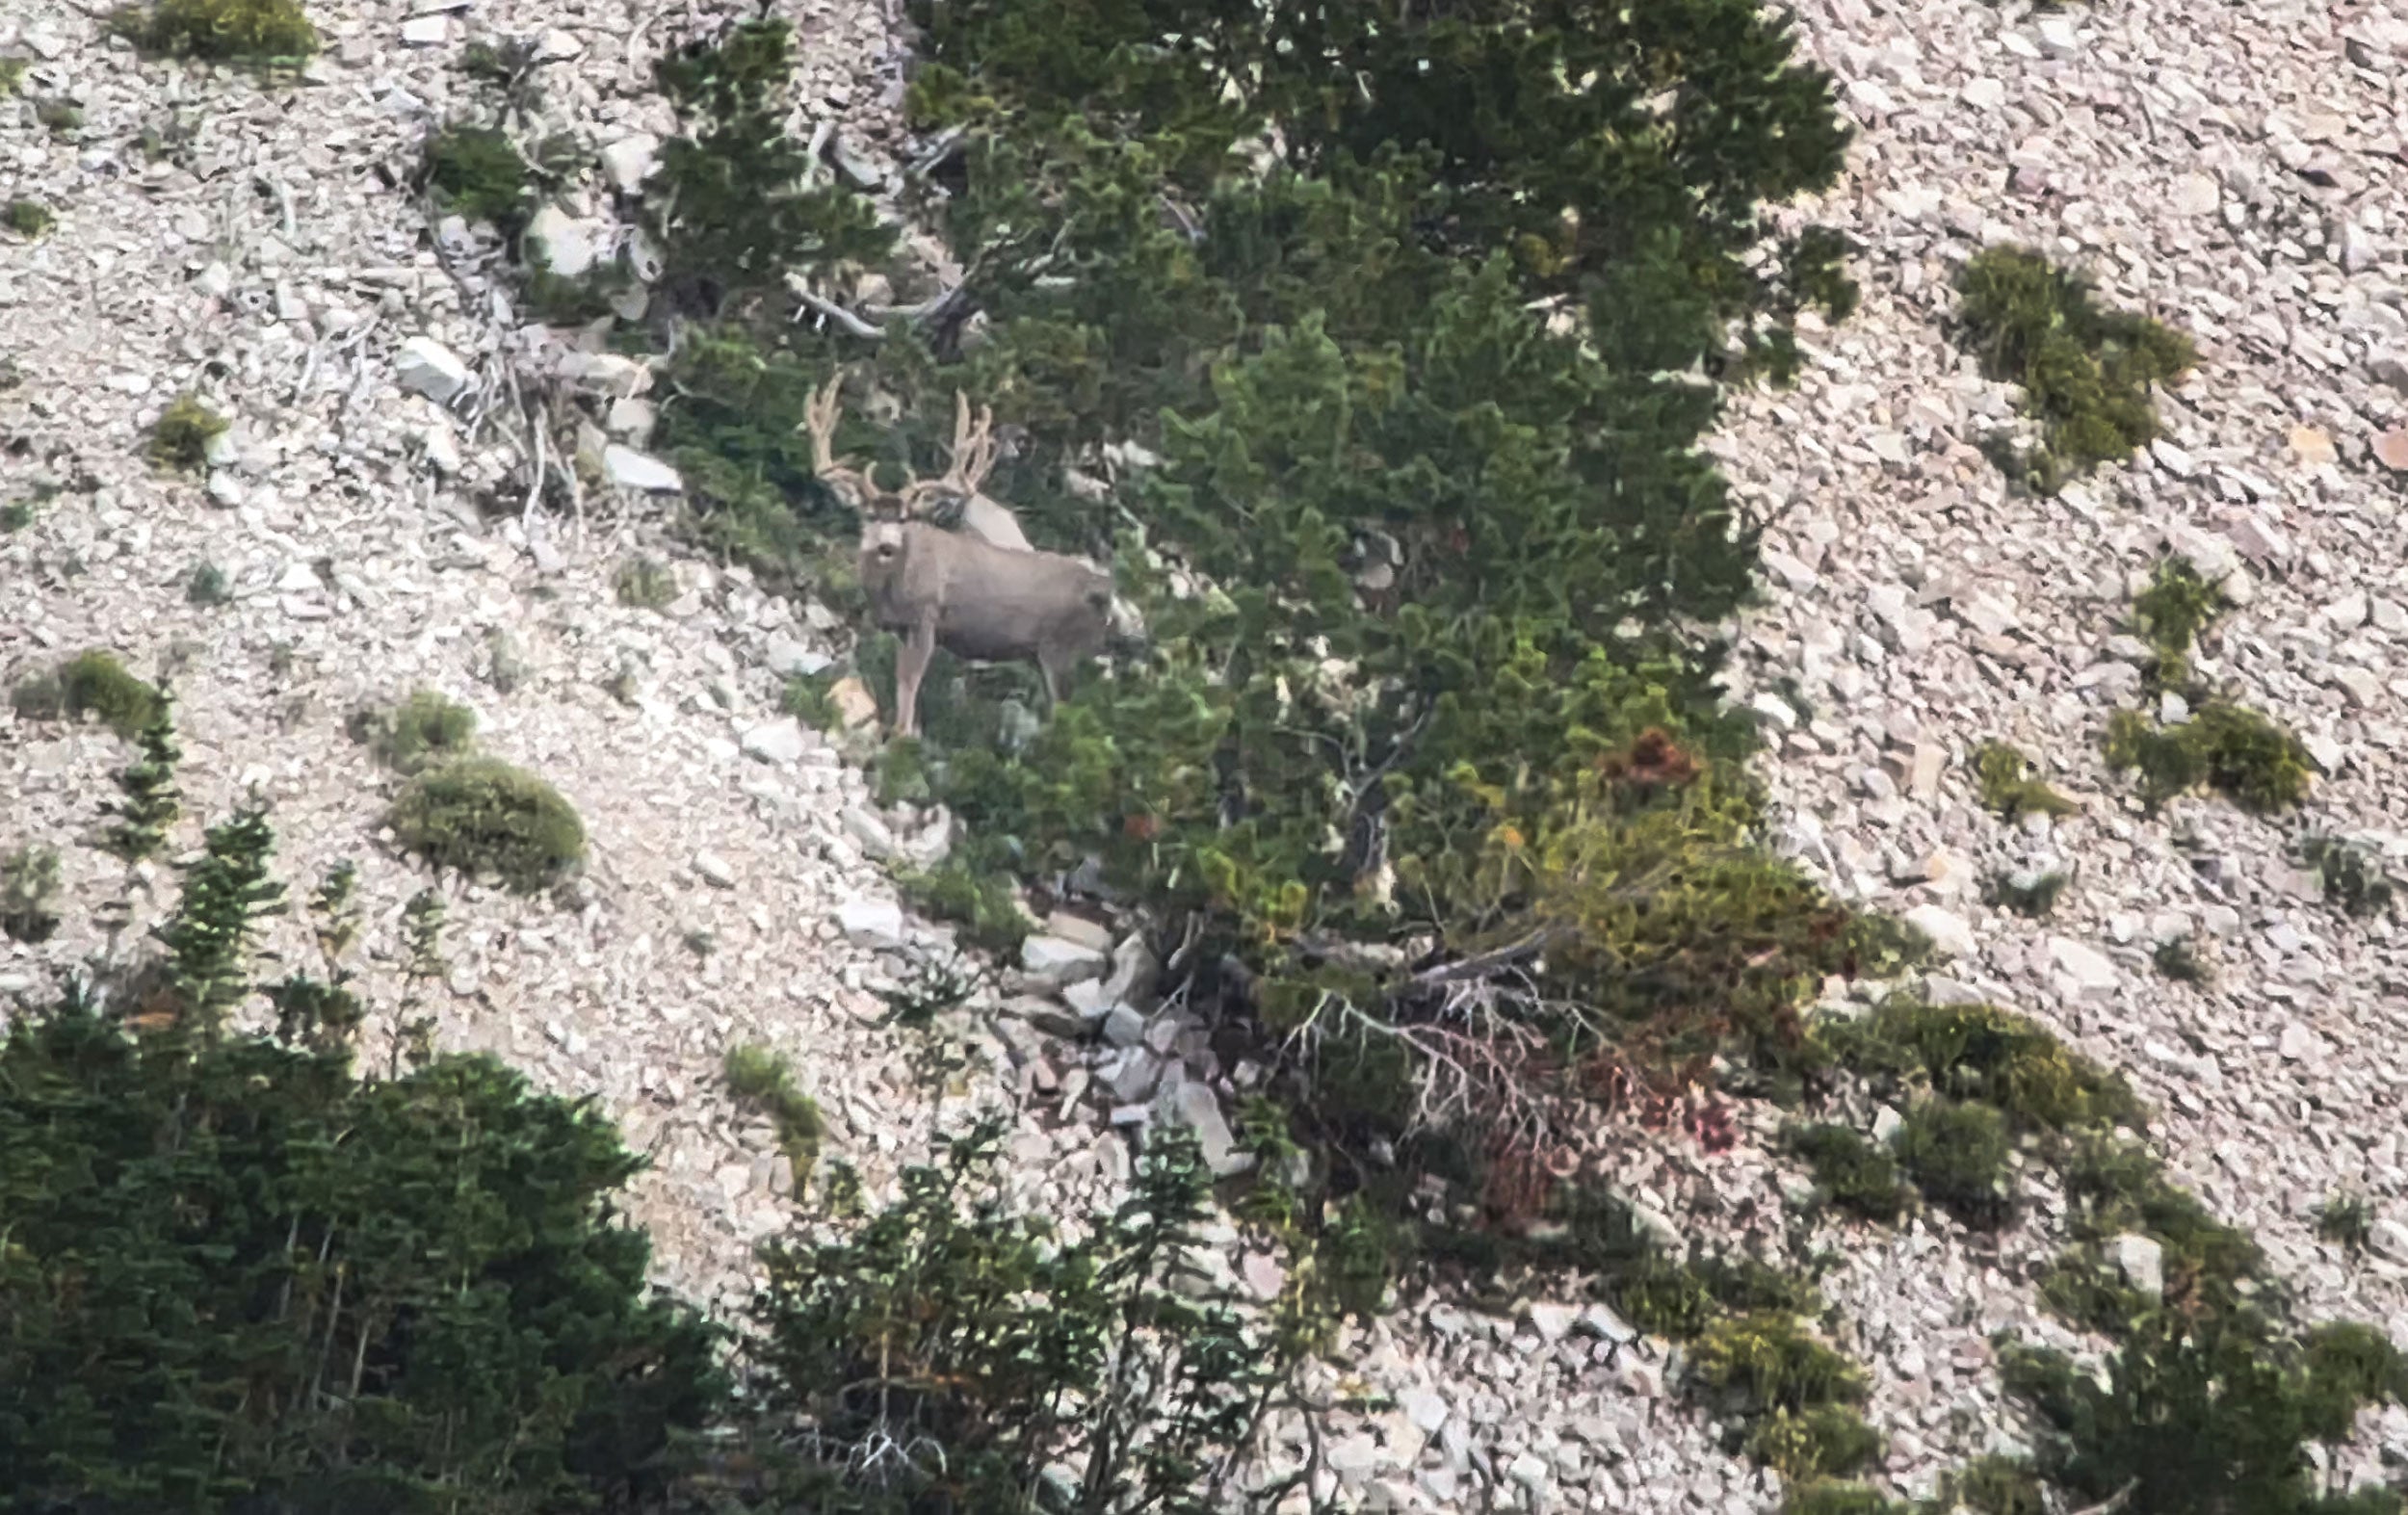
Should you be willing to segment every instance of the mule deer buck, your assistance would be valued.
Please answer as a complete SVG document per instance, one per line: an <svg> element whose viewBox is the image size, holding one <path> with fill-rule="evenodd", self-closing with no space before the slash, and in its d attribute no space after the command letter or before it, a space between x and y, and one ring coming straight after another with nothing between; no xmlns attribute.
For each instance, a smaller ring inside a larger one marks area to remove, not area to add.
<svg viewBox="0 0 2408 1515"><path fill-rule="evenodd" d="M896 732L916 735L919 687L937 645L962 658L1001 661L1035 660L1042 673L1049 702L1060 703L1071 670L1105 645L1112 631L1113 587L1110 575L1074 557L998 544L920 520L939 501L972 501L995 459L991 407L982 407L974 421L966 396L957 394L955 432L948 473L931 480L913 479L898 491L879 490L865 471L836 461L833 453L840 379L832 377L808 404L802 428L812 435L816 475L850 497L864 518L858 567L874 625L904 637L896 666Z"/></svg>

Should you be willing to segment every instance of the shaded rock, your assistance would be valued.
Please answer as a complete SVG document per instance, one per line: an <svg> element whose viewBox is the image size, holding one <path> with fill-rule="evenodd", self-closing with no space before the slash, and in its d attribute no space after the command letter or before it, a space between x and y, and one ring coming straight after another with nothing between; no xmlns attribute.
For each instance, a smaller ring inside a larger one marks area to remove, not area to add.
<svg viewBox="0 0 2408 1515"><path fill-rule="evenodd" d="M758 760L781 766L789 766L799 762L809 748L809 740L798 719L789 717L754 727L745 732L740 742L741 750Z"/></svg>
<svg viewBox="0 0 2408 1515"><path fill-rule="evenodd" d="M421 335L409 338L397 350L394 359L396 378L404 386L441 404L448 403L468 389L475 380L472 372L455 353L432 338Z"/></svg>

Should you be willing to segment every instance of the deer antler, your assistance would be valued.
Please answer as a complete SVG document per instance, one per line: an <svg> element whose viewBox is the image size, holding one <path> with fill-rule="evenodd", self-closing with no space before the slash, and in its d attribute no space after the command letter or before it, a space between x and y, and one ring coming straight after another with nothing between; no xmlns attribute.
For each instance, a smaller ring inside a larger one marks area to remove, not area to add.
<svg viewBox="0 0 2408 1515"><path fill-rule="evenodd" d="M907 512L916 513L925 497L952 494L965 500L976 496L996 460L999 449L992 435L992 405L980 405L974 422L967 395L957 390L955 431L947 473L937 479L914 482L903 491Z"/></svg>
<svg viewBox="0 0 2408 1515"><path fill-rule="evenodd" d="M858 508L868 506L872 493L866 478L858 469L837 463L833 457L833 434L841 410L839 396L841 374L832 376L806 403L804 422L796 430L809 431L813 440L813 464L816 477L832 486L841 486Z"/></svg>

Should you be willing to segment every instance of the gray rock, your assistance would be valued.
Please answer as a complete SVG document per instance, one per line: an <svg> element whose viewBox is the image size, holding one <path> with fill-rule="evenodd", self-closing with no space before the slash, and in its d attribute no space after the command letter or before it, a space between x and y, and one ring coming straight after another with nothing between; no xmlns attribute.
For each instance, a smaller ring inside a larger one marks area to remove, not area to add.
<svg viewBox="0 0 2408 1515"><path fill-rule="evenodd" d="M998 1008L999 1015L1017 1019L1051 1034L1067 1039L1078 1039L1092 1031L1090 1021L1052 998L1038 995L1021 995L1005 1001ZM1077 1071L1084 1077L1084 1069Z"/></svg>
<svg viewBox="0 0 2408 1515"><path fill-rule="evenodd" d="M2368 362L2368 371L2371 377L2404 395L2408 395L2408 352L2386 350L2372 353Z"/></svg>
<svg viewBox="0 0 2408 1515"><path fill-rule="evenodd" d="M744 733L740 744L743 751L757 760L780 766L789 766L798 763L809 749L809 741L798 719L788 717L751 728Z"/></svg>
<svg viewBox="0 0 2408 1515"><path fill-rule="evenodd" d="M1216 1177L1229 1177L1252 1166L1252 1155L1239 1151L1214 1090L1203 1083L1180 1083L1165 1101L1159 1102L1160 1117L1195 1131L1204 1161Z"/></svg>
<svg viewBox="0 0 2408 1515"><path fill-rule="evenodd" d="M1100 1027L1101 1033L1106 1042L1116 1047L1135 1047L1142 1042L1146 1027L1143 1017L1125 1003L1113 1003L1094 1024Z"/></svg>
<svg viewBox="0 0 2408 1515"><path fill-rule="evenodd" d="M1056 910L1049 917L1045 926L1047 933L1060 940L1090 950L1100 956L1111 953L1113 949L1113 937L1109 927L1068 911Z"/></svg>
<svg viewBox="0 0 2408 1515"><path fill-rule="evenodd" d="M731 864L718 853L706 849L696 853L694 862L694 871L708 882L719 888L733 888L737 881L737 875Z"/></svg>
<svg viewBox="0 0 2408 1515"><path fill-rule="evenodd" d="M641 133L606 145L599 154L604 172L615 190L625 194L636 191L654 169L660 139L648 133Z"/></svg>
<svg viewBox="0 0 2408 1515"><path fill-rule="evenodd" d="M2113 962L2096 949L2061 936L2052 936L2049 940L2050 955L2058 968L2070 976L2085 991L2112 990L2120 981L2121 977Z"/></svg>
<svg viewBox="0 0 2408 1515"><path fill-rule="evenodd" d="M1409 1422L1425 1434L1435 1434L1451 1414L1451 1407L1446 1397L1430 1390L1418 1388L1405 1391L1400 1397L1400 1405Z"/></svg>
<svg viewBox="0 0 2408 1515"><path fill-rule="evenodd" d="M474 376L467 366L445 346L422 334L406 340L397 351L394 359L396 378L404 386L443 405L466 391L474 383Z"/></svg>
<svg viewBox="0 0 2408 1515"><path fill-rule="evenodd" d="M844 831L853 839L870 857L883 860L895 854L897 848L896 839L890 827L875 814L860 806L848 806L842 814L841 822Z"/></svg>
<svg viewBox="0 0 2408 1515"><path fill-rule="evenodd" d="M1527 1318L1543 1342L1552 1346L1569 1333L1578 1320L1578 1312L1569 1306L1543 1302L1533 1302L1526 1307Z"/></svg>
<svg viewBox="0 0 2408 1515"><path fill-rule="evenodd" d="M557 206L548 204L537 210L528 222L524 235L530 260L562 278L576 278L589 270L597 259L597 245L604 229L596 223L577 221Z"/></svg>

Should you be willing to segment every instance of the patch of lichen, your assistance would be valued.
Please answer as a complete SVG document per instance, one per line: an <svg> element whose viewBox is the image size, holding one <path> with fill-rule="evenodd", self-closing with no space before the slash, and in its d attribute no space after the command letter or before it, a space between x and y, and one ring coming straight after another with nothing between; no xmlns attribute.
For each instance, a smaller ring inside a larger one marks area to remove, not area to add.
<svg viewBox="0 0 2408 1515"><path fill-rule="evenodd" d="M2196 363L2196 350L2186 335L2151 318L2100 306L2088 280L2030 248L1998 246L1972 256L1958 275L1959 322L1964 342L1976 354L1987 377L2022 387L2024 409L2042 425L2045 440L2037 450L2016 461L2028 486L2047 494L2097 463L2126 457L2156 436L2159 428L2148 386L2182 376Z"/></svg>
<svg viewBox="0 0 2408 1515"><path fill-rule="evenodd" d="M229 429L229 422L201 403L195 395L185 394L172 401L154 425L146 449L147 455L156 464L185 472L197 471L205 465L210 445Z"/></svg>
<svg viewBox="0 0 2408 1515"><path fill-rule="evenodd" d="M1985 744L1976 751L1976 776L1982 804L2011 822L2026 814L2068 815L2080 808L2043 781L2030 775L2031 762L2014 746L2000 741Z"/></svg>
<svg viewBox="0 0 2408 1515"><path fill-rule="evenodd" d="M129 5L111 16L112 29L146 52L227 62L295 62L317 51L318 34L297 0L159 0L147 9Z"/></svg>

